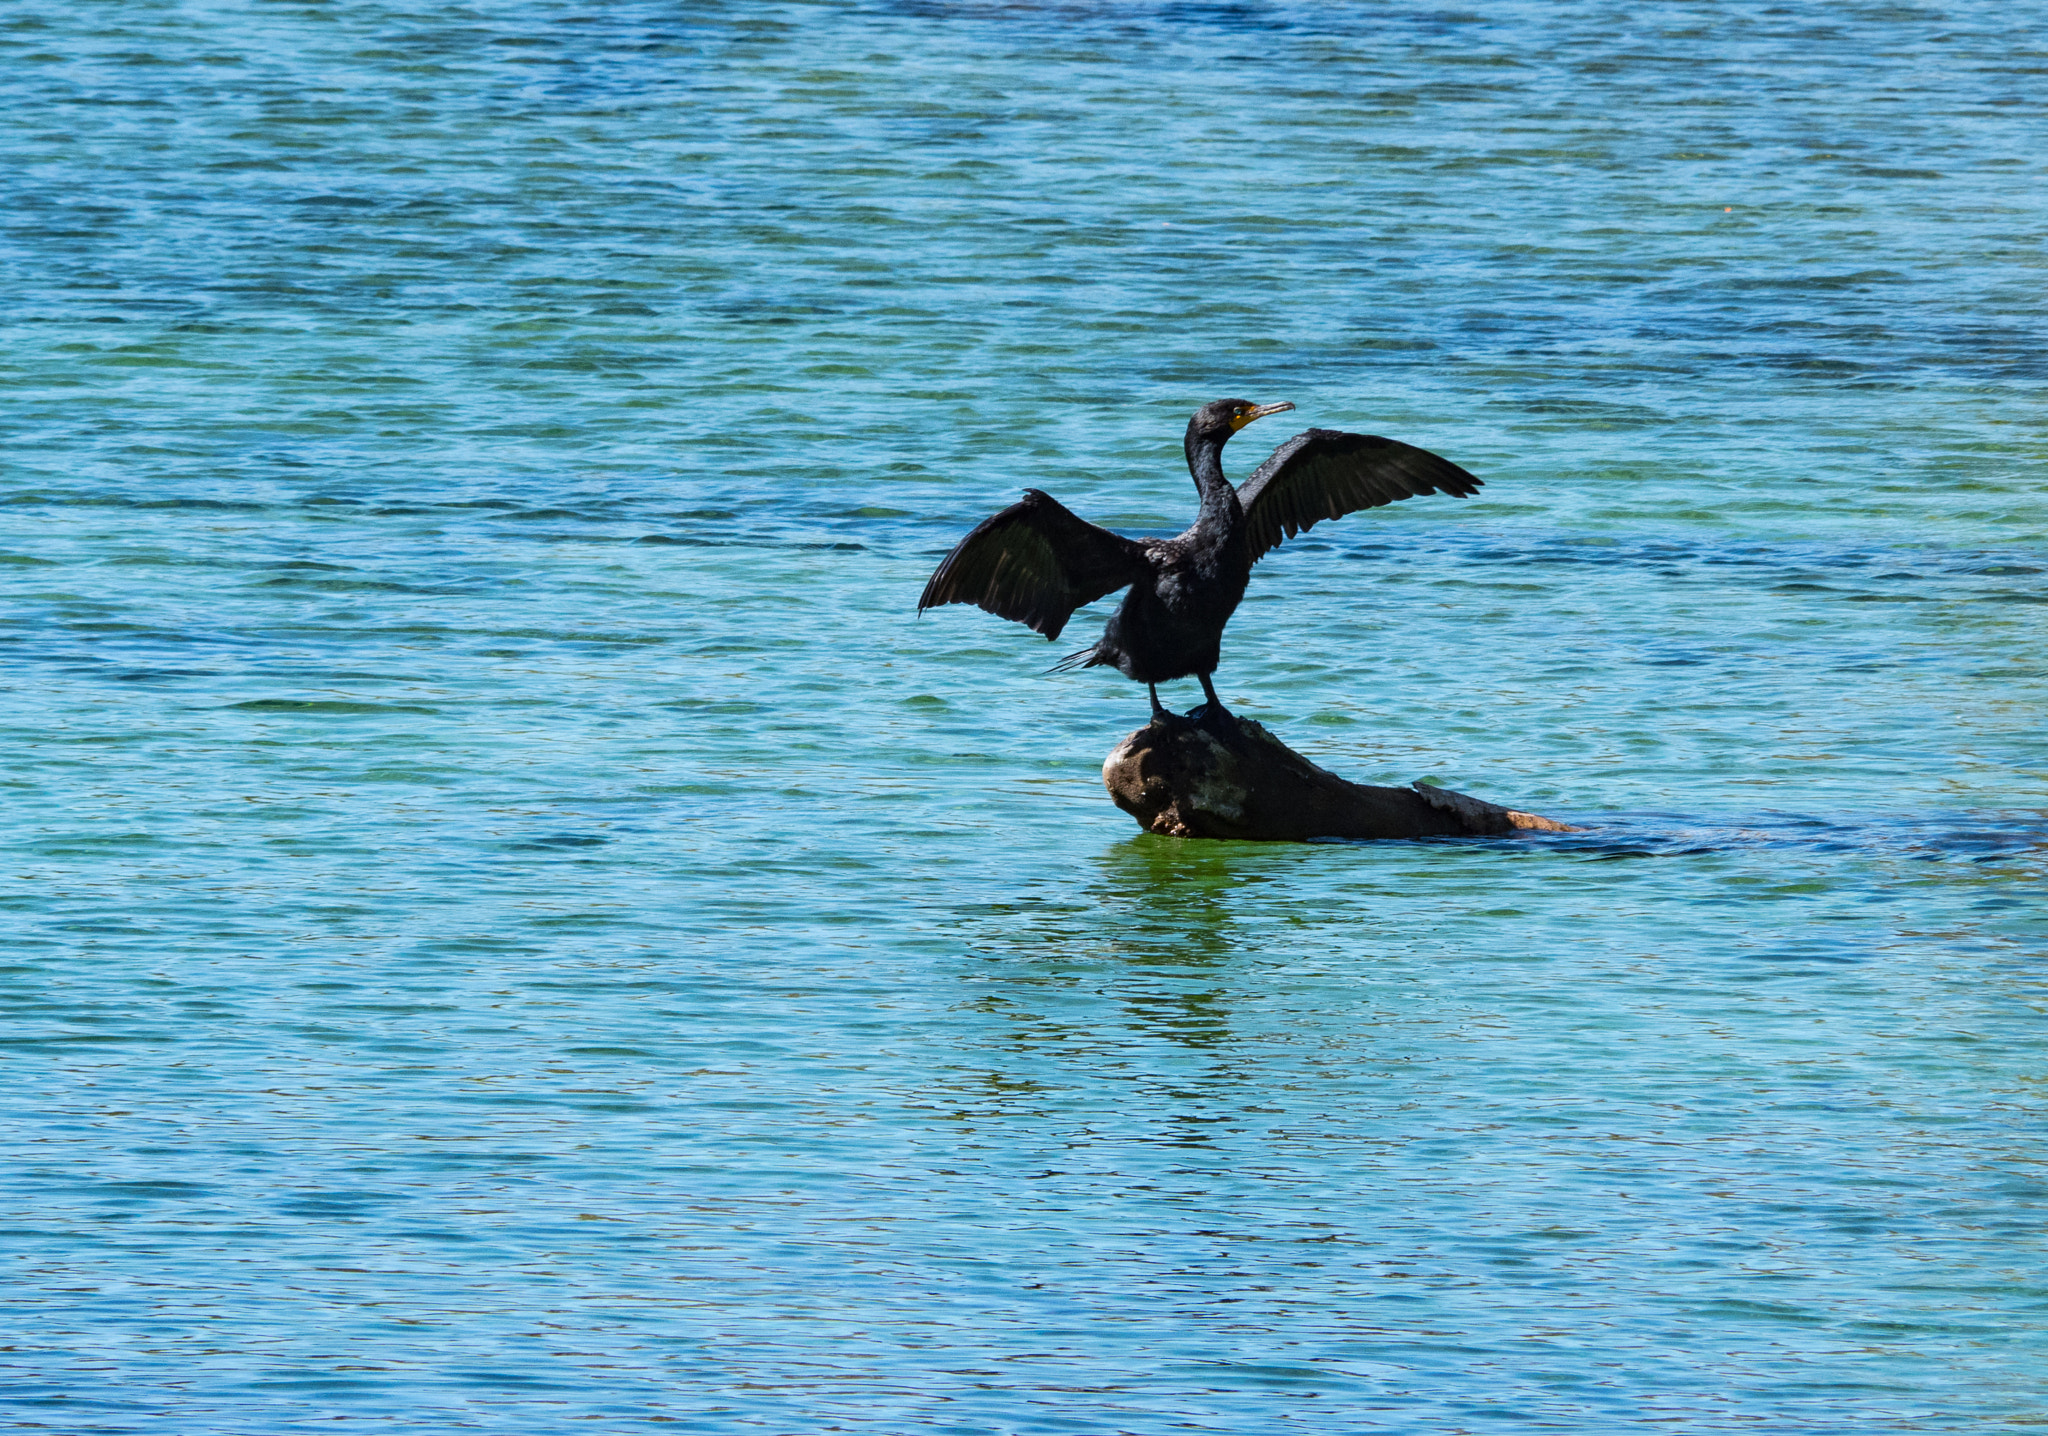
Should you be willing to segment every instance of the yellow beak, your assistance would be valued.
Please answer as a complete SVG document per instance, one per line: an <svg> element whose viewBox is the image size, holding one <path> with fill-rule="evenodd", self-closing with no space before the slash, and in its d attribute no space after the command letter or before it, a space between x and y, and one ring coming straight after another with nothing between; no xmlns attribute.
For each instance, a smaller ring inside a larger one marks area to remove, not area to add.
<svg viewBox="0 0 2048 1436"><path fill-rule="evenodd" d="M1257 405L1231 419L1232 432L1240 430L1254 420L1273 414L1293 410L1296 406L1290 402Z"/></svg>

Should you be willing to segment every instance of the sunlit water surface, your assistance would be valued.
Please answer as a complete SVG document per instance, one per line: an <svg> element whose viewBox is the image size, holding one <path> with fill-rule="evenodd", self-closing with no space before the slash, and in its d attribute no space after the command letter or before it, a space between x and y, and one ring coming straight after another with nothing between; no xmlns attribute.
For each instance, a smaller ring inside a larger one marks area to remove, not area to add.
<svg viewBox="0 0 2048 1436"><path fill-rule="evenodd" d="M1373 5L64 4L19 0L1 15L6 814L0 1409L21 1428L121 1432L704 1430L710 1432L1986 1431L2048 1417L2048 922L2048 665L2046 43L2032 6L1487 4L1479 14ZM1324 526L1265 561L1226 642L1224 698L1361 781L1435 781L1585 824L1579 836L1381 846L1196 844L1141 836L1100 790L1100 757L1144 716L1144 692L1105 673L1041 676L1100 621L1090 609L1057 647L969 608L911 614L935 558L1027 483L1130 531L1176 530L1193 509L1178 442L1189 410L1223 393L1300 405L1232 446L1239 475L1296 421L1407 437L1466 463L1488 486Z"/></svg>

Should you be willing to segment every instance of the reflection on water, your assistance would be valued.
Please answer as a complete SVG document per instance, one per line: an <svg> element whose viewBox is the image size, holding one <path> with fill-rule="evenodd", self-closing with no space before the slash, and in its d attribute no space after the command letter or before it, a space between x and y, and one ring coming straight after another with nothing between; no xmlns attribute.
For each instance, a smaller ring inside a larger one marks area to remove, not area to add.
<svg viewBox="0 0 2048 1436"><path fill-rule="evenodd" d="M1104 846L1095 857L1096 878L1085 889L1089 905L1114 922L1114 951L1134 964L1199 967L1226 961L1241 950L1242 935L1232 929L1232 904L1251 898L1264 881L1270 864L1260 845L1193 841L1134 836Z"/></svg>
<svg viewBox="0 0 2048 1436"><path fill-rule="evenodd" d="M1141 837L1107 845L1097 859L1099 879L1089 885L1090 904L1116 928L1108 951L1133 969L1120 994L1136 1037L1159 1037L1219 1053L1231 1042L1229 988L1201 981L1204 970L1234 961L1244 950L1244 935L1232 919L1232 903L1249 897L1246 889L1260 881L1244 845L1201 843Z"/></svg>

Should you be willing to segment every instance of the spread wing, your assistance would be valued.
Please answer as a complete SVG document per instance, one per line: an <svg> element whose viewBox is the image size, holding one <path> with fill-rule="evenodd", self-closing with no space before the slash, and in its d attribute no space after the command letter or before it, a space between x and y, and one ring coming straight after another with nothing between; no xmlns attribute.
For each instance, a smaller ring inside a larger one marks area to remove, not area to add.
<svg viewBox="0 0 2048 1436"><path fill-rule="evenodd" d="M1254 561L1281 542L1322 520L1440 490L1463 498L1476 492L1482 482L1461 467L1423 449L1383 437L1312 428L1286 441L1238 488Z"/></svg>
<svg viewBox="0 0 2048 1436"><path fill-rule="evenodd" d="M1075 609L1135 581L1148 573L1143 545L1082 520L1044 492L1029 488L1022 500L979 524L942 561L920 596L918 611L950 603L970 603L1056 639Z"/></svg>

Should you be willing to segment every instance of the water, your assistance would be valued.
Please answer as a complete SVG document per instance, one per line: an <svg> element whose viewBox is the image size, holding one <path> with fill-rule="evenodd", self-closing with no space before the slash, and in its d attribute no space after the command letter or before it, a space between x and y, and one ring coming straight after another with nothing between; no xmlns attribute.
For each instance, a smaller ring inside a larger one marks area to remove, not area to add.
<svg viewBox="0 0 2048 1436"><path fill-rule="evenodd" d="M2042 1079L2048 574L2043 46L2032 7L1497 4L1475 14L1370 5L19 4L2 16L6 677L5 1276L0 1407L20 1429L907 1432L1989 1430L2048 1416L2048 1176ZM1178 437L1195 404L1228 393L1301 407L1226 455L1240 475L1298 420L1423 442L1486 477L1475 501L1423 500L1323 527L1264 562L1225 643L1224 698L1361 781L1436 780L1587 825L1581 835L1383 846L1195 844L1141 836L1100 791L1100 757L1144 716L1144 692L1105 673L1043 677L1058 648L971 609L910 613L936 557L1027 483L1132 532L1178 529L1193 507Z"/></svg>

